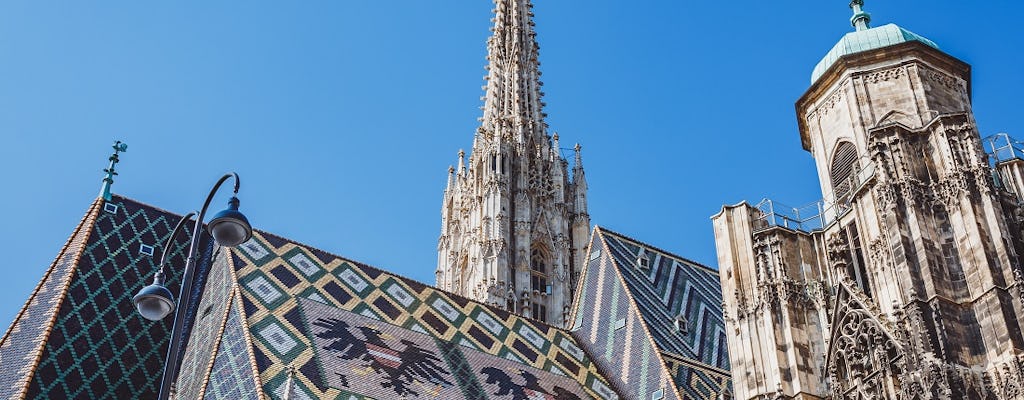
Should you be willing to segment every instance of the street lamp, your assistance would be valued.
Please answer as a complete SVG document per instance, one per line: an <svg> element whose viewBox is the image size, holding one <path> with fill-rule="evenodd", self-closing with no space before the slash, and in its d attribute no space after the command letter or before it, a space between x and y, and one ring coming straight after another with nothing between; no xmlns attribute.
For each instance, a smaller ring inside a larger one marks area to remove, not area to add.
<svg viewBox="0 0 1024 400"><path fill-rule="evenodd" d="M252 229L246 217L238 211L239 201L236 196L239 189L240 179L236 173L229 173L221 177L211 190L198 214L194 227L179 293L179 301L183 303L176 305L172 293L164 286L165 264L167 253L175 238L185 225L196 213L191 211L179 221L164 245L158 270L151 285L145 287L132 299L142 317L152 321L161 320L173 312L174 318L168 351L158 399L163 400L168 399L178 362L177 358L184 321L184 310L188 309L194 278L195 267L198 263L199 255L195 252L198 247L204 218L214 195L227 179L234 178L234 190L228 208L215 214L208 225L208 232L220 246L235 247L249 240L252 235Z"/></svg>

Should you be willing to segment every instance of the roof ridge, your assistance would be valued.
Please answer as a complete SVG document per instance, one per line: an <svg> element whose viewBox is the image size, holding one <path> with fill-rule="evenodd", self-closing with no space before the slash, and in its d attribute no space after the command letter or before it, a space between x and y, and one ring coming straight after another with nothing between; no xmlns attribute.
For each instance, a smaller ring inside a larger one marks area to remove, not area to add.
<svg viewBox="0 0 1024 400"><path fill-rule="evenodd" d="M630 312L634 313L640 322L640 327L647 339L649 345L656 350L657 358L664 374L668 377L669 385L675 394L677 399L682 400L687 398L680 393L678 385L675 384L673 375L665 360L661 355L662 349L657 342L651 333L651 329L633 294L629 284L625 280L620 267L603 237L601 239L603 257L607 257L611 265L611 269L617 279L618 284L622 285L623 289Z"/></svg>
<svg viewBox="0 0 1024 400"><path fill-rule="evenodd" d="M80 220L80 222L69 236L53 261L52 261L42 277L31 293L28 299L16 315L14 319L0 340L0 347L2 347L29 306L38 294L39 290L49 277L52 272L54 265L61 259L63 254L70 246L74 238L79 232L95 209L98 209L97 204L101 199L97 198Z"/></svg>
<svg viewBox="0 0 1024 400"><path fill-rule="evenodd" d="M52 299L53 303L46 310L53 310L47 318L47 322L41 326L41 330L35 337L48 337L59 315L59 309L65 298L66 293L72 282L72 278L77 270L77 266L85 249L101 209L100 204L106 202L101 198L96 198L92 204L49 267L40 282L36 287L0 341L0 348L7 344L10 337L16 329L21 330L19 324L26 315L31 304L36 301L42 287L51 277L58 263L69 256L68 252L77 242L80 248L75 252L65 273L66 279ZM27 373L17 379L14 383L21 385L14 393L16 398L25 393L33 379L47 342L46 340L39 340L26 358L31 357L31 361L24 365L30 368Z"/></svg>
<svg viewBox="0 0 1024 400"><path fill-rule="evenodd" d="M343 256L311 245L270 232L260 229L254 228L253 230L263 236L270 236L303 248L312 251L318 251L330 256L352 263L362 268L368 268L377 272L429 287L442 293L462 299L472 303L483 305L489 309L493 309L494 307L483 302L450 292L433 285L428 284L401 274ZM570 330L543 321L506 310L501 310L522 318L546 326L567 334ZM173 215L178 215L178 214L120 195L114 195L123 201L130 201L148 208Z"/></svg>
<svg viewBox="0 0 1024 400"><path fill-rule="evenodd" d="M679 255L678 254L636 239L626 235L601 226L595 226L595 233L600 232L621 238L633 242L642 246L656 251L680 260L682 260L701 268L718 276L719 271L701 263Z"/></svg>

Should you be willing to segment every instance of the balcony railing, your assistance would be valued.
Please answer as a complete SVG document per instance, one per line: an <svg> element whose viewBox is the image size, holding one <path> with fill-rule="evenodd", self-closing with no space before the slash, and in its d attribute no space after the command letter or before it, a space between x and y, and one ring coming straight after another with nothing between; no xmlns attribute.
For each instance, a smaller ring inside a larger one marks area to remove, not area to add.
<svg viewBox="0 0 1024 400"><path fill-rule="evenodd" d="M1024 160L1024 143L1015 139L1006 133L997 133L982 140L987 144L986 150L994 164L1015 159Z"/></svg>
<svg viewBox="0 0 1024 400"><path fill-rule="evenodd" d="M850 210L852 197L857 193L875 176L876 168L875 163L865 156L860 158L857 163L857 168L846 185L836 185L836 187L848 189L836 194L836 200L822 199L800 207L792 207L767 198L762 200L755 206L761 213L755 222L755 232L774 227L779 227L808 232L823 229ZM1000 163L1013 160L1024 160L1024 142L1015 139L1006 133L999 133L982 139L993 168ZM994 174L997 186L1003 187L1000 181L1007 178Z"/></svg>
<svg viewBox="0 0 1024 400"><path fill-rule="evenodd" d="M755 222L755 230L759 231L773 227L780 227L807 232L823 229L850 210L850 202L854 194L858 192L874 177L876 168L874 162L865 156L858 160L856 170L848 179L846 184L836 185L836 187L845 188L844 192L836 194L837 200L822 199L809 204L797 207L792 207L770 199L764 199L754 207L762 212Z"/></svg>

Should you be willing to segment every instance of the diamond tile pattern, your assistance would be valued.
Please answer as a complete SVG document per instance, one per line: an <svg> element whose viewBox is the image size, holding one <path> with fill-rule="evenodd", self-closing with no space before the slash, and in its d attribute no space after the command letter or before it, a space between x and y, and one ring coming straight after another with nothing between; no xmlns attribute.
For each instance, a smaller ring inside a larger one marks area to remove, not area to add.
<svg viewBox="0 0 1024 400"><path fill-rule="evenodd" d="M205 391L204 399L259 399L259 390L256 383L248 345L240 309L236 302L232 302L216 354L216 358L211 371L208 384Z"/></svg>
<svg viewBox="0 0 1024 400"><path fill-rule="evenodd" d="M365 326L380 326L394 338L413 339L451 376L450 398L506 398L501 385L528 394L534 378L557 399L588 398L602 399L645 398L663 394L665 399L683 398L712 399L729 386L717 285L713 271L623 236L598 229L584 276L572 333L491 307L269 234L257 232L252 240L237 248L215 254L213 243L204 238L197 282L186 317L195 323L182 350L183 362L177 385L181 398L280 398L290 386L293 398L369 399L384 396L380 390L365 391L381 382L351 387L337 383L335 370L317 357L317 338L305 309L320 309ZM139 252L143 245L159 247L179 217L117 196L105 210L103 201L96 201L0 344L0 361L19 374L0 374L0 398L80 398L85 399L154 398L158 389L172 320L147 322L136 314L130 298L151 280L156 268L154 257ZM394 357L409 345L399 340L374 350L379 363ZM183 266L189 238L182 236L169 254L171 266ZM680 313L687 317L687 334L676 333L670 319ZM341 370L362 380L381 378L380 373ZM170 273L169 289L176 293L180 269ZM641 253L652 262L646 270L636 264ZM439 392L421 381L423 393ZM362 341L372 340L364 331L354 335Z"/></svg>
<svg viewBox="0 0 1024 400"><path fill-rule="evenodd" d="M264 392L275 398L289 376L288 366L298 368L294 381L302 394L313 398L386 397L380 382L345 387L337 377L338 370L325 367L318 362L314 331L302 316L306 308L330 309L368 327L371 320L395 338L430 337L433 344L423 344L447 371L458 375L460 379L450 381L459 386L443 390L452 398L506 398L493 394L500 391L480 377L484 367L506 368L510 365L519 365L547 384L566 381L575 383L561 386L566 393L579 392L596 399L615 399L619 398L569 332L483 305L386 272L267 234L257 232L252 240L231 252L244 304L245 315ZM348 379L369 379L375 376L372 372L352 373L346 367L341 369ZM394 338L393 349L378 351L386 359L390 351L402 351L407 348ZM508 377L511 385L526 385L525 378L515 375ZM371 340L363 333L351 332L362 340ZM372 394L363 391L368 387L378 387Z"/></svg>
<svg viewBox="0 0 1024 400"><path fill-rule="evenodd" d="M149 322L136 315L131 298L140 288L150 283L157 264L152 257L139 253L142 244L160 246L179 217L116 196L111 202L119 206L115 212L99 212L66 290L60 293L60 306L36 366L25 398L49 399L56 398L78 398L99 399L154 397L159 384L171 320ZM183 249L188 245L187 237L182 237L170 257L172 265L184 265ZM177 293L176 274L172 274L167 287Z"/></svg>

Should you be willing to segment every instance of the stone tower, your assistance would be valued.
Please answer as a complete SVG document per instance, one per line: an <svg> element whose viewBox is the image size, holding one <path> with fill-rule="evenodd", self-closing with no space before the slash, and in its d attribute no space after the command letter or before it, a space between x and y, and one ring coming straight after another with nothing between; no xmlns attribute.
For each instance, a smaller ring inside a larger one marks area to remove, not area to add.
<svg viewBox="0 0 1024 400"><path fill-rule="evenodd" d="M565 323L576 277L581 268L589 232L585 182L579 144L575 146L575 160L570 181L567 161L562 157L557 133L549 137L543 107L538 56L531 2L527 0L495 0L493 34L488 41L488 61L482 122L475 135L468 166L460 150L457 168L450 167L442 208L442 225L438 248L437 287L553 324Z"/></svg>
<svg viewBox="0 0 1024 400"><path fill-rule="evenodd" d="M1022 399L1024 337L1021 333L1022 311L1021 238L1017 217L1020 188L996 184L972 113L970 66L938 49L935 43L893 24L871 28L861 0L852 1L854 32L847 34L814 69L811 87L795 104L803 146L815 158L823 197L809 217L766 200L756 207L744 204L726 207L714 219L734 388L736 399ZM1015 162L998 168L1020 168Z"/></svg>

